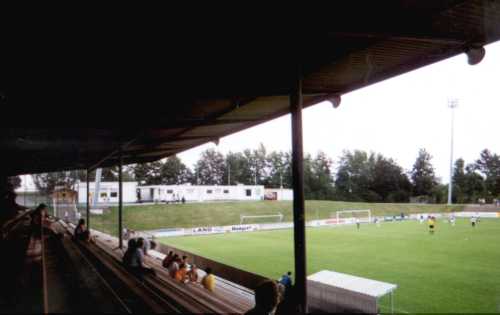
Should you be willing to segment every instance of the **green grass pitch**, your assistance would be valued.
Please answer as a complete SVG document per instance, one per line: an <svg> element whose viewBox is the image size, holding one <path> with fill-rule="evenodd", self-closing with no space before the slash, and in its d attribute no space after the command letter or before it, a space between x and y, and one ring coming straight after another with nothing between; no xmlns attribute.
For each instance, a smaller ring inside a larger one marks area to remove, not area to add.
<svg viewBox="0 0 500 315"><path fill-rule="evenodd" d="M455 227L438 219L435 235L429 235L427 224L421 224L415 221L384 223L379 228L375 225L362 225L359 231L354 226L311 228L307 230L308 275L326 269L393 283L398 285L395 295L395 310L401 313L471 313L500 312L500 220L490 219L483 219L475 229L471 227L468 220L458 219ZM293 230L272 231L189 237L163 238L161 241L209 258L275 279L288 270L293 270ZM388 312L389 298L384 298L381 302L381 311Z"/></svg>

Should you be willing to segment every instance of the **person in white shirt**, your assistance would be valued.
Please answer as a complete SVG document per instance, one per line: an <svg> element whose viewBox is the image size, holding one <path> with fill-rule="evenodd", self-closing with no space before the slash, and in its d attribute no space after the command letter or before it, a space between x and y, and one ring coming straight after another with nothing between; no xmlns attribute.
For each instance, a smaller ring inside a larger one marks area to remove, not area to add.
<svg viewBox="0 0 500 315"><path fill-rule="evenodd" d="M356 217L355 222L357 226L357 229L361 228L360 227L360 221L358 217L357 219Z"/></svg>
<svg viewBox="0 0 500 315"><path fill-rule="evenodd" d="M475 227L476 226L477 218L474 216L473 215L470 219L470 220L472 227Z"/></svg>

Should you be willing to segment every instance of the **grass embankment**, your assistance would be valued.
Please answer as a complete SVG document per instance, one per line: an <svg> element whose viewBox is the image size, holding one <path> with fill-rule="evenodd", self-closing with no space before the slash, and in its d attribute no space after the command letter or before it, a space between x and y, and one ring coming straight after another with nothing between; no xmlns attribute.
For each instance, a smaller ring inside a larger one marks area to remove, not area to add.
<svg viewBox="0 0 500 315"><path fill-rule="evenodd" d="M292 221L292 202L276 201L259 201L257 202L227 202L195 203L168 205L164 204L141 206L125 206L123 212L124 227L136 230L150 230L163 228L232 225L240 223L240 215L261 215L283 213L283 221ZM372 215L398 215L402 212L406 214L425 212L440 212L459 211L463 210L463 205L454 205L450 207L443 205L373 203L360 203L325 201L306 201L306 220L323 219L329 218L331 214L338 210L359 209L372 209ZM117 230L118 209L114 206L109 212L101 216L91 215L91 227L116 236ZM266 219L267 223L274 219Z"/></svg>

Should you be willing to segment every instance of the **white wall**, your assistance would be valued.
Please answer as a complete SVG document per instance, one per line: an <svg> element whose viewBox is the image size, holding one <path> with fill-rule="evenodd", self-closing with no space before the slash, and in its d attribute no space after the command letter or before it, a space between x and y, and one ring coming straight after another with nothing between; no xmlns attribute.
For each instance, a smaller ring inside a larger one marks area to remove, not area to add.
<svg viewBox="0 0 500 315"><path fill-rule="evenodd" d="M119 203L119 182L100 182L100 190L98 202L102 203ZM137 195L136 191L137 187L137 182L123 182L123 203L135 203L137 200ZM85 182L81 182L77 184L78 198L78 203L86 203L87 190ZM95 185L94 181L89 183L90 189L90 193L92 197L95 192ZM93 202L93 196L90 201Z"/></svg>
<svg viewBox="0 0 500 315"><path fill-rule="evenodd" d="M138 187L141 191L141 197L142 201L170 201L176 199L180 199L184 197L186 201L194 202L209 201L238 200L240 201L247 200L262 200L264 197L264 186L257 185L257 186L236 185L230 186L209 186L187 185L157 185L155 186L144 186ZM153 195L151 195L151 190L153 191Z"/></svg>

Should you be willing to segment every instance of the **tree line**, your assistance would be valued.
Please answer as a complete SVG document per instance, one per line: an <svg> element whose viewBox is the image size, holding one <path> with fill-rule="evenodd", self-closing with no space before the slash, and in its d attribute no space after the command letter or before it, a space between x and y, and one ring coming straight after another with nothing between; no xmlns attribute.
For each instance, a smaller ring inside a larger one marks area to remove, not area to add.
<svg viewBox="0 0 500 315"><path fill-rule="evenodd" d="M358 150L344 151L335 163L323 152L319 152L315 155L304 154L304 190L307 199L324 200L337 200L367 202L422 202L443 203L447 201L447 188L435 174L431 154L424 149L420 149L411 170L406 171L392 159L377 153ZM269 152L262 143L257 149L247 149L241 152L229 152L225 155L213 149L204 150L192 170L176 156L149 163L131 165L124 167L124 181L137 181L143 185L172 185L189 183L195 185L263 185L270 188L292 188L292 163L291 152L275 151ZM455 161L453 177L453 203L474 203L480 198L490 201L500 196L500 156L485 149L476 161L466 165L462 158ZM34 175L34 180L37 188L46 193L50 193L56 185L73 186L78 180L86 181L85 170ZM102 181L118 181L118 167L102 169ZM94 180L95 172L92 172L90 180Z"/></svg>

